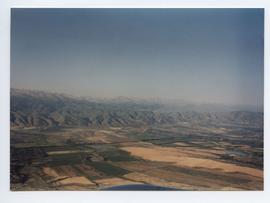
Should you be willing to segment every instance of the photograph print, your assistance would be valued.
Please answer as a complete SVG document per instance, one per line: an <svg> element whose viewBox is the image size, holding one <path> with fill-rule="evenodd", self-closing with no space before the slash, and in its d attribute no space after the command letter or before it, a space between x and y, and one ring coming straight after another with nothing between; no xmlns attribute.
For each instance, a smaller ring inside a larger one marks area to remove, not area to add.
<svg viewBox="0 0 270 203"><path fill-rule="evenodd" d="M264 9L256 8L221 8L217 9L195 8L54 8L11 8L10 125L10 191L17 191L154 191L264 191L264 139L263 134L264 100Z"/></svg>

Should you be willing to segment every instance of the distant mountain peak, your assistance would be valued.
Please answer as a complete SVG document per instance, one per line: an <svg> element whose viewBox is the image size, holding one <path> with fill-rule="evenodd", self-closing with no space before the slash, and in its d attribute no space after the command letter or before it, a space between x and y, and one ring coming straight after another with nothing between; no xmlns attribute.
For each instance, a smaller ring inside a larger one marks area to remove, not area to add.
<svg viewBox="0 0 270 203"><path fill-rule="evenodd" d="M121 103L116 100L108 100L100 102L87 100L79 98L72 97L62 94L39 91L25 90L11 89L11 112L10 121L12 127L39 126L124 126L122 125L130 126L154 125L169 124L176 124L180 122L209 123L238 123L248 125L252 125L261 126L263 122L263 113L257 112L240 111L224 112L216 112L209 107L211 111L200 111L200 109L196 111L196 106L188 110L184 105L172 106L152 102L136 101L124 98Z"/></svg>

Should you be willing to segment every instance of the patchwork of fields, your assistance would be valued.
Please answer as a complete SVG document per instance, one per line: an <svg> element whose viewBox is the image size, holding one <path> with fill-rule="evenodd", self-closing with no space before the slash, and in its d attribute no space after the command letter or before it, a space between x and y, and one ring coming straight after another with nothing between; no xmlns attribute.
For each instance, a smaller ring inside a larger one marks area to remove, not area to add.
<svg viewBox="0 0 270 203"><path fill-rule="evenodd" d="M226 126L217 126L189 125L185 123L176 125L169 125L146 127L134 127L80 128L51 128L11 129L11 190L17 191L22 190L103 190L115 186L138 184L147 184L181 190L263 190L263 132L260 128L236 125Z"/></svg>

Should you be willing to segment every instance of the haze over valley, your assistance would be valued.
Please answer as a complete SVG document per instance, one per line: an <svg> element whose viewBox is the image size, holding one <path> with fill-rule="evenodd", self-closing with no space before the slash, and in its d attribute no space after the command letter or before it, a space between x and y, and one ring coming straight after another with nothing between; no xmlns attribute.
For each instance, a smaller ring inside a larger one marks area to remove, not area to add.
<svg viewBox="0 0 270 203"><path fill-rule="evenodd" d="M53 93L38 91L11 89L11 190L18 190L132 190L136 188L143 190L195 190L262 190L263 144L263 112L245 111L208 112L202 111L164 111L165 104L147 101L134 101L130 99L106 100L99 102Z"/></svg>

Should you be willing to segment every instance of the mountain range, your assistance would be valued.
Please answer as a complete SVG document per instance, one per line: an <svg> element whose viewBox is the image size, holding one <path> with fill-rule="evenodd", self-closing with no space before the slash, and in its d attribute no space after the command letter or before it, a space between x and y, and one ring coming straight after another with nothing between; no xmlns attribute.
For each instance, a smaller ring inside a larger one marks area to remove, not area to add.
<svg viewBox="0 0 270 203"><path fill-rule="evenodd" d="M207 104L202 105L190 104L182 104L176 105L176 101L172 104L158 101L140 100L136 100L125 97L108 100L104 99L102 100L87 98L80 98L62 94L39 91L16 89L12 88L10 93L11 97L10 112L10 119L11 127L32 127L77 126L136 126L149 125L176 124L180 122L199 123L203 124L216 123L230 124L234 123L261 127L263 124L263 112L257 111L244 110L240 108L238 110L226 108L222 106Z"/></svg>

